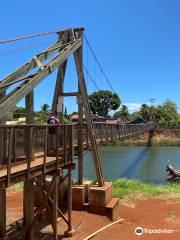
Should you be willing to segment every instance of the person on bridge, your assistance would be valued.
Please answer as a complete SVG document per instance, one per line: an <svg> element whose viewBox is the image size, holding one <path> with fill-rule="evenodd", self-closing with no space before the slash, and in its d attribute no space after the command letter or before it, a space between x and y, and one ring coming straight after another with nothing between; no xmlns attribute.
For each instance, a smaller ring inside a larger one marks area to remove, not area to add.
<svg viewBox="0 0 180 240"><path fill-rule="evenodd" d="M53 124L51 125L60 124L60 122L58 118L57 119L57 115L56 117L53 113L49 113L49 117L47 121L48 124Z"/></svg>
<svg viewBox="0 0 180 240"><path fill-rule="evenodd" d="M53 151L55 150L56 142L56 127L54 126L50 126L49 129L48 145L48 149L49 151ZM60 124L60 122L57 116L52 113L49 113L49 117L47 121L47 124L54 125Z"/></svg>

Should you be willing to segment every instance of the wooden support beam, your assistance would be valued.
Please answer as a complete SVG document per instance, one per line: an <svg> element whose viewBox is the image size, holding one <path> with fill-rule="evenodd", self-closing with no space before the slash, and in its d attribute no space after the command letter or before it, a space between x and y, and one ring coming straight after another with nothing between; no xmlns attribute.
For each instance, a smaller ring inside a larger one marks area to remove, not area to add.
<svg viewBox="0 0 180 240"><path fill-rule="evenodd" d="M0 104L0 118L2 118L5 114L7 112L13 109L14 105L15 104L20 101L20 100L31 92L42 80L50 74L59 66L64 63L70 54L77 50L82 43L82 39L79 39L74 42L74 43L67 45L69 46L64 47L62 51L57 55L49 62L46 65L45 69L41 71L38 71L36 75L29 81L25 84L24 84L18 89L17 89L15 93L7 99L6 100L6 101Z"/></svg>
<svg viewBox="0 0 180 240"><path fill-rule="evenodd" d="M57 107L58 101L58 97L62 96L64 88L64 80L66 71L67 61L67 59L58 69L58 71L56 83L54 94L52 106L52 112L56 114L57 114ZM63 115L63 108L62 106L62 111L59 115L60 122L62 123L64 122Z"/></svg>
<svg viewBox="0 0 180 240"><path fill-rule="evenodd" d="M28 95L27 94L25 98L26 114L26 124L33 124L34 110L34 92L33 89Z"/></svg>
<svg viewBox="0 0 180 240"><path fill-rule="evenodd" d="M9 132L9 137L8 135L9 140L8 145L8 155L7 170L7 187L9 187L11 183L11 170L12 154L13 147L14 141L13 143L14 137L14 128L12 127L10 127Z"/></svg>
<svg viewBox="0 0 180 240"><path fill-rule="evenodd" d="M6 237L6 189L4 188L0 188L0 239L5 239ZM4 159L5 149L5 140L4 136L5 132L5 129L1 129L0 132L0 165L2 165ZM0 90L0 99L2 98L6 95L6 91L3 89L4 90ZM5 117L4 117L0 119L0 125L6 123Z"/></svg>
<svg viewBox="0 0 180 240"><path fill-rule="evenodd" d="M75 96L75 97L79 96L79 93L77 92L65 92L67 93L62 93L62 96L67 97L71 96Z"/></svg>
<svg viewBox="0 0 180 240"><path fill-rule="evenodd" d="M104 184L104 180L102 171L100 158L97 146L95 135L93 128L90 112L90 108L88 98L86 86L84 78L82 63L82 46L78 48L78 49L74 54L75 61L78 77L80 89L82 96L83 108L84 106L85 113L90 139L92 151L94 163L95 165L96 173L99 186L103 186Z"/></svg>
<svg viewBox="0 0 180 240"><path fill-rule="evenodd" d="M57 220L58 222L58 190L59 176L56 176L55 179L53 194L53 200L52 198L53 202L52 219L53 223L54 237L53 239L56 240L58 239Z"/></svg>
<svg viewBox="0 0 180 240"><path fill-rule="evenodd" d="M36 61L32 58L31 60L27 62L23 65L7 76L3 79L2 79L0 84L0 88L4 86L6 84L11 83L11 82L19 79L27 74L37 66L37 65ZM60 42L56 42L58 43L55 43L51 46L46 49L41 53L37 54L39 61L43 62L44 61L48 59L54 52L58 51L58 47L62 46L62 43ZM52 50L53 49L55 50Z"/></svg>
<svg viewBox="0 0 180 240"><path fill-rule="evenodd" d="M2 165L4 159L5 147L4 131L5 131L4 129L0 129L0 165ZM5 89L0 89L0 100L4 98L6 94L6 93ZM6 120L5 117L1 117L3 118L0 118L0 125L2 124L6 124Z"/></svg>
<svg viewBox="0 0 180 240"><path fill-rule="evenodd" d="M72 230L72 185L71 172L71 168L68 168L68 232L71 232Z"/></svg>
<svg viewBox="0 0 180 240"><path fill-rule="evenodd" d="M24 225L27 232L29 228L29 227L32 223L34 216L34 187L33 180L30 180L30 174L31 168L30 170L31 163L33 156L33 150L32 152L33 144L32 145L33 137L33 127L29 127L29 125L26 130L27 131L26 134L27 140L26 138L27 144L28 144L26 148L27 158L27 167L28 165L27 177L26 181L24 183L24 209ZM26 115L26 124L32 124L33 122L34 108L34 92L33 90L25 97ZM29 240L33 240L33 230L31 230L26 237Z"/></svg>
<svg viewBox="0 0 180 240"><path fill-rule="evenodd" d="M79 80L78 82L78 93L79 97L78 106L78 184L80 184L80 186L83 182L83 154L84 156L83 149L83 106L81 90Z"/></svg>
<svg viewBox="0 0 180 240"><path fill-rule="evenodd" d="M6 189L4 188L0 188L0 239L5 239L6 237Z"/></svg>
<svg viewBox="0 0 180 240"><path fill-rule="evenodd" d="M28 231L30 226L31 226L34 216L34 187L33 180L26 180L24 183L24 222L25 230L29 232L28 233L26 237L27 240L33 240L33 233L32 229L29 231Z"/></svg>

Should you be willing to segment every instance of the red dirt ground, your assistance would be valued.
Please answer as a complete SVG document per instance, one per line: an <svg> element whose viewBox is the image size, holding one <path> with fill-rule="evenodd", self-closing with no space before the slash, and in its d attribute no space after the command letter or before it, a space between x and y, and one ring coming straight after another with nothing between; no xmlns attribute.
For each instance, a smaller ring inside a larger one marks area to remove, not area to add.
<svg viewBox="0 0 180 240"><path fill-rule="evenodd" d="M95 236L93 240L154 240L180 240L180 200L176 199L170 199L148 198L150 199L132 200L121 200L120 205L119 216L125 220L120 224L116 224ZM73 211L73 226L75 227L79 225L76 230L74 235L73 240L82 240L89 235L104 226L112 222L107 217L103 216L99 216L94 214L90 214L86 212ZM7 207L8 205L8 224L9 224L23 217L22 213L23 199L22 192L15 190L8 190ZM44 220L42 223L42 221L37 223L35 231L35 239L42 240L48 240L53 239L51 226ZM176 230L172 233L160 234L151 234L147 233L140 236L136 236L134 231L136 227L139 227L151 229L171 229ZM59 234L61 235L66 229L66 225L61 219L58 224ZM19 230L19 236L15 239L23 239ZM66 239L61 236L59 239Z"/></svg>

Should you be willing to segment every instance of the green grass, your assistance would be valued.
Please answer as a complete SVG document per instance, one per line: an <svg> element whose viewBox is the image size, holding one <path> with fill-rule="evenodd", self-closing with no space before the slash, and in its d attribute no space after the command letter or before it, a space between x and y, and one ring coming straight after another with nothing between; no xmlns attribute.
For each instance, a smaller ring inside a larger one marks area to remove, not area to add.
<svg viewBox="0 0 180 240"><path fill-rule="evenodd" d="M176 197L180 197L180 184L176 183L167 184L163 185L159 185L142 183L135 180L131 180L123 178L124 179L119 179L113 182L113 195L117 197L122 198L129 196L141 194L146 197L152 197L165 195L170 196L171 194L175 195L174 194L178 196Z"/></svg>
<svg viewBox="0 0 180 240"><path fill-rule="evenodd" d="M180 199L180 183L171 183L163 185L158 185L152 184L142 183L136 180L132 180L124 178L116 180L113 183L113 195L116 197L123 198L150 197L175 197ZM11 187L13 189L19 190L23 190L23 182L21 182L16 184ZM92 182L95 184L97 182L96 180Z"/></svg>

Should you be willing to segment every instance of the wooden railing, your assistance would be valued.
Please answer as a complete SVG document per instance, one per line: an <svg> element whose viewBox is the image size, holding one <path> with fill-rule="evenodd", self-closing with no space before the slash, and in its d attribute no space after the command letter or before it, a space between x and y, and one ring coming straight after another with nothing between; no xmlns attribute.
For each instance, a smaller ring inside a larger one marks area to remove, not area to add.
<svg viewBox="0 0 180 240"><path fill-rule="evenodd" d="M135 138L146 132L148 132L154 129L155 126L154 123L134 124L119 124L101 123L93 123L96 139L98 144L105 145L109 143L113 143L116 142L130 138ZM88 144L89 143L87 126L88 125L84 124L83 136L84 142L85 140Z"/></svg>
<svg viewBox="0 0 180 240"><path fill-rule="evenodd" d="M46 125L19 125L13 126L5 125L1 125L0 128L1 150L2 148L0 163L0 178L1 176L2 170L6 169L7 179L7 186L9 186L11 182L12 167L22 164L26 164L27 179L31 178L32 174L32 168L37 166L34 163L39 161L39 165L43 168L42 173L46 174L48 161L53 160L57 168L65 166L73 162L74 155L78 155L78 124L50 125L44 124ZM94 131L95 137L96 135L97 144L104 145L129 138L134 138L145 132L151 131L154 127L153 123L140 124L134 125L99 123L93 123ZM83 131L81 132L83 143L83 149L90 149L91 147L88 131L87 124L83 124Z"/></svg>
<svg viewBox="0 0 180 240"><path fill-rule="evenodd" d="M32 178L32 167L37 168L41 167L41 173L46 174L47 168L50 164L50 160L55 160L56 167L63 167L73 162L74 154L74 126L69 124L67 125L25 125L7 126L9 125L0 126L0 129L1 143L3 154L1 152L0 171L0 177L6 175L7 181L7 186L11 185L11 178L12 172L14 173L14 167L24 164L22 169L25 169L28 179Z"/></svg>

